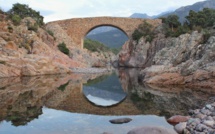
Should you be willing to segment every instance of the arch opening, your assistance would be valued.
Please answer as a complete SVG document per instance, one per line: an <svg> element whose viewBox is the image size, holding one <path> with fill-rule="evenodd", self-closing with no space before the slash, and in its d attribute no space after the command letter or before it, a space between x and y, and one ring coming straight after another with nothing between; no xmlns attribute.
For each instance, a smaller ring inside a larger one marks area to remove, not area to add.
<svg viewBox="0 0 215 134"><path fill-rule="evenodd" d="M85 34L85 35L82 40L83 46L83 48L86 48L86 40L90 40L97 41L103 44L111 49L118 49L119 52L119 48L120 50L122 46L128 39L129 38L128 33L119 27L112 25L98 25L89 29Z"/></svg>

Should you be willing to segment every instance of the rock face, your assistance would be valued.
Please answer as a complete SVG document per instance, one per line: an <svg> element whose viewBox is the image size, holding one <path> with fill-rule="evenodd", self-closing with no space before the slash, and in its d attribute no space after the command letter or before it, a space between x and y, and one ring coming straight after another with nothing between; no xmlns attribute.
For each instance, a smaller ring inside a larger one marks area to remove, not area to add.
<svg viewBox="0 0 215 134"><path fill-rule="evenodd" d="M127 67L139 67L143 68L138 78L143 80L142 81L147 83L154 84L168 85L175 84L183 85L185 84L191 86L215 88L214 81L215 73L215 37L213 34L206 43L203 43L203 34L195 31L190 34L184 34L176 38L166 38L162 33L162 26L157 28L157 34L155 39L151 43L145 42L145 38L143 37L137 42L132 40L128 41L123 45L122 50L119 55L119 65Z"/></svg>
<svg viewBox="0 0 215 134"><path fill-rule="evenodd" d="M20 25L14 25L10 20L6 20L6 17L2 17L0 21L0 77L23 76L27 76L49 74L71 73L70 68L79 68L90 67L94 65L104 67L110 59L106 58L100 54L96 53L91 53L86 50L81 50L76 48L77 46L64 30L57 25L46 25L46 29L38 27L39 28L35 30L31 30L28 25L34 25L35 21L31 18L26 18L22 20ZM64 42L70 50L70 55L65 55L64 53L60 52L58 48L58 44ZM54 35L49 34L47 31L53 31Z"/></svg>

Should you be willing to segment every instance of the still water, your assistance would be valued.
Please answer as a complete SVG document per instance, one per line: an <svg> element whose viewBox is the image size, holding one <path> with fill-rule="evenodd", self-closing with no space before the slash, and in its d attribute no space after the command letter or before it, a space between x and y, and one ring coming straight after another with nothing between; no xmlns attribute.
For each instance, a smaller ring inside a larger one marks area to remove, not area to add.
<svg viewBox="0 0 215 134"><path fill-rule="evenodd" d="M138 81L138 70L133 69L131 70L119 70L115 73L111 72L104 75L82 74L56 75L16 78L8 78L0 79L0 134L87 134L102 134L103 132L107 132L115 134L125 134L130 130L136 127L143 126L160 126L169 129L173 129L173 127L166 122L166 118L176 114L187 115L188 110L200 107L214 99L215 93L214 91L203 89L191 89L183 87L160 87L153 85L146 85ZM124 124L111 124L109 120L118 118L127 117L132 118L131 122Z"/></svg>

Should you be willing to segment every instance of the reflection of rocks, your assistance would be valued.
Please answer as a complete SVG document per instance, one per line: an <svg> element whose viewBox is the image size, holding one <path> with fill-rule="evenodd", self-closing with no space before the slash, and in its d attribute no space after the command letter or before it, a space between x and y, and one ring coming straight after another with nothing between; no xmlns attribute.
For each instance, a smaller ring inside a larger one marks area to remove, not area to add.
<svg viewBox="0 0 215 134"><path fill-rule="evenodd" d="M41 76L31 77L0 79L0 121L7 119L13 121L14 125L18 125L25 124L37 117L41 114L41 107L44 106L51 108L72 112L79 113L106 115L127 115L148 114L152 114L169 116L177 114L182 115L187 113L188 109L192 108L193 109L205 103L209 97L215 94L213 90L193 90L181 87L157 87L153 85L142 85L138 83L138 78L135 76L139 73L134 70L123 72L121 69L118 73L123 86L124 90L123 92L126 92L128 97L122 102L116 106L110 107L98 107L88 102L88 101L84 96L82 92L83 87L83 83L92 84L97 81L92 81L99 75L85 74L57 75ZM109 83L112 83L113 79L111 78ZM91 83L86 82L91 79ZM118 90L118 87L113 89L114 90ZM16 117L22 117L22 120ZM103 90L106 87L102 87Z"/></svg>
<svg viewBox="0 0 215 134"><path fill-rule="evenodd" d="M212 90L208 90L192 89L194 90L184 87L176 87L172 86L172 87L168 86L168 87L152 85L145 85L138 83L138 71L134 73L134 70L128 70L124 71L119 71L119 75L122 85L128 89L128 95L135 105L141 110L143 114L151 114L160 115L168 117L178 114L181 115L186 115L188 110L192 108L196 108L201 106L205 104L205 103L211 96L215 95L215 92ZM137 74L136 76L134 75Z"/></svg>
<svg viewBox="0 0 215 134"><path fill-rule="evenodd" d="M74 74L69 75L55 75L43 76L15 78L8 78L0 79L0 121L4 120L11 121L13 125L24 125L26 124L35 118L38 118L39 115L42 114L42 106L46 105L52 107L57 107L61 102L67 98L68 94L71 94L72 86L73 87L80 86L82 82L86 82L89 79L96 77L96 75L88 75ZM69 82L64 91L57 89L62 85ZM67 90L69 87L71 89ZM80 93L80 87L79 90Z"/></svg>

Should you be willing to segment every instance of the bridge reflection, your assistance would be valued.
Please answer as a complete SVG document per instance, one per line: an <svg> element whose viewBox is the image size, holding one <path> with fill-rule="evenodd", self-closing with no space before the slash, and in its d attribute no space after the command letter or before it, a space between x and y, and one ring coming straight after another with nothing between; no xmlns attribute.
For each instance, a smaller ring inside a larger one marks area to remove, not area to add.
<svg viewBox="0 0 215 134"><path fill-rule="evenodd" d="M72 75L57 75L41 76L18 78L8 78L0 79L0 121L6 120L7 121L11 121L15 126L24 125L38 117L42 114L42 107L46 107L76 113L83 113L101 115L128 115L151 114L160 115L168 117L174 114L178 114L182 115L187 113L188 109L197 107L202 105L212 96L214 96L215 92L206 90L204 91L190 89L182 87L158 87L154 85L146 85L139 83L136 75L138 74L137 70L119 70L118 73L123 90L127 95L124 101L112 107L98 107L88 101L82 92L83 86L89 80L95 79L98 75L70 74Z"/></svg>

